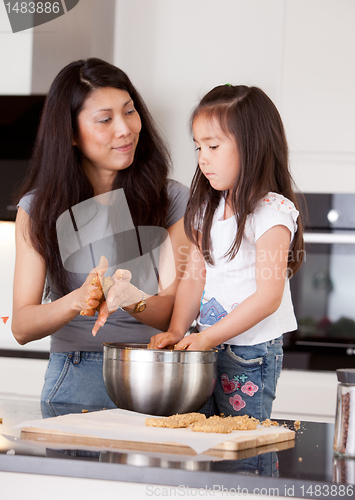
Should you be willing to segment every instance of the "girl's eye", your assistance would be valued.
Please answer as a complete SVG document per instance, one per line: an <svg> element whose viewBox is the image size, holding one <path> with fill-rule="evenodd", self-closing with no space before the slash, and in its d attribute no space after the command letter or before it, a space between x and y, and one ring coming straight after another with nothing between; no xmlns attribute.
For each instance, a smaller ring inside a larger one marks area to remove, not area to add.
<svg viewBox="0 0 355 500"><path fill-rule="evenodd" d="M199 151L202 149L200 147L196 147L195 150L195 151Z"/></svg>
<svg viewBox="0 0 355 500"><path fill-rule="evenodd" d="M136 112L135 108L132 109L126 112L127 115L131 115Z"/></svg>
<svg viewBox="0 0 355 500"><path fill-rule="evenodd" d="M111 120L110 116L109 118L104 118L106 119L99 120L99 123L106 123L110 121Z"/></svg>
<svg viewBox="0 0 355 500"><path fill-rule="evenodd" d="M218 145L214 146L210 146L210 149L214 150L218 148Z"/></svg>

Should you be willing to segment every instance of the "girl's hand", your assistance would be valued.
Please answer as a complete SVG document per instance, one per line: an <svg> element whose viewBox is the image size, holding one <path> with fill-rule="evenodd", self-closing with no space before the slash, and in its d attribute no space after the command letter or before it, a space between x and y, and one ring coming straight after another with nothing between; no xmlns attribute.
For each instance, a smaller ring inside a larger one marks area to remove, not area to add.
<svg viewBox="0 0 355 500"><path fill-rule="evenodd" d="M181 340L183 336L181 334L169 331L168 332L160 333L156 335L152 336L150 342L148 346L149 349L162 349L168 347L174 347Z"/></svg>
<svg viewBox="0 0 355 500"><path fill-rule="evenodd" d="M179 343L175 345L175 350L191 350L204 351L212 349L214 347L211 343L207 336L202 332L196 332L198 333L193 333L183 338Z"/></svg>

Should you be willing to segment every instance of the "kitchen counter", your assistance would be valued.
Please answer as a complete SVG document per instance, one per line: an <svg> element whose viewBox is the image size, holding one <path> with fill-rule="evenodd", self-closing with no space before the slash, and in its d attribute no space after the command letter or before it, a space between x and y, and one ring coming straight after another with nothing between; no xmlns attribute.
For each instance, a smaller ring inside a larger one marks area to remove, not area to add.
<svg viewBox="0 0 355 500"><path fill-rule="evenodd" d="M251 494L257 495L302 498L324 498L341 499L354 498L355 482L355 460L341 460L333 458L332 448L334 431L333 424L325 423L301 422L294 441L276 444L238 452L223 452L223 456L211 457L205 455L187 456L138 451L111 450L106 448L78 446L69 443L65 445L56 443L27 442L20 438L20 429L12 427L22 422L72 413L82 413L83 405L41 405L38 401L0 400L0 417L3 422L0 426L0 471L6 472L56 476L139 483L146 484L146 496L164 496L175 487L175 496L198 496L227 496L227 489L231 496ZM97 407L85 407L89 411L103 410ZM294 422L286 421L287 426L293 429Z"/></svg>

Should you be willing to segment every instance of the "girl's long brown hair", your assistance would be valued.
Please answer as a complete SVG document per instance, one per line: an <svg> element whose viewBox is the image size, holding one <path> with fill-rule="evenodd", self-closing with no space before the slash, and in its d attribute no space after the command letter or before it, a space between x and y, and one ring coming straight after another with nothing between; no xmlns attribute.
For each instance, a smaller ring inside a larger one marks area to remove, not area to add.
<svg viewBox="0 0 355 500"><path fill-rule="evenodd" d="M53 81L45 103L30 165L29 173L17 196L17 201L27 193L32 191L34 195L30 210L30 239L33 246L44 259L53 289L60 294L66 294L69 290L68 276L63 267L58 246L56 230L56 221L61 214L73 206L94 196L94 189L83 170L79 152L73 144L73 138L77 131L77 118L87 97L96 90L106 87L111 87L127 91L133 101L142 123L142 127L133 163L126 169L118 172L112 189L123 188L130 210L135 225L153 225L165 227L168 207L166 183L170 165L170 156L141 97L126 74L115 66L96 58L74 62L66 66Z"/></svg>
<svg viewBox="0 0 355 500"><path fill-rule="evenodd" d="M234 258L240 247L248 214L252 213L262 198L270 191L281 194L293 202L298 210L297 200L293 187L294 183L289 170L288 148L282 120L274 104L262 90L256 87L221 85L207 93L192 113L191 126L197 117L202 116L213 124L214 119L224 132L235 139L239 154L240 166L239 174L232 191L233 210L236 215L237 231L235 239L227 254L229 259ZM223 193L212 188L209 182L197 166L192 183L190 196L185 217L185 231L191 241L198 246L207 262L212 264L210 232L215 211L218 206ZM303 229L301 214L298 219L298 229L293 239L289 253L288 266L291 276L300 268L304 252ZM200 232L201 241L199 242L198 232Z"/></svg>

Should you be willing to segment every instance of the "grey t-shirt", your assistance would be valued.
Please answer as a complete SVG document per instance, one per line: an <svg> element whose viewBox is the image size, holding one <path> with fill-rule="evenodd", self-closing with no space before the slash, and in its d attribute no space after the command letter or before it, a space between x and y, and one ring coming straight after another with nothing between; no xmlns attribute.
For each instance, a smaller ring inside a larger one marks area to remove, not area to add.
<svg viewBox="0 0 355 500"><path fill-rule="evenodd" d="M143 324L127 313L119 309L108 317L104 327L100 329L96 337L92 336L91 332L97 317L78 316L58 331L51 335L51 352L92 351L102 351L104 342L122 342L126 343L133 342L146 343L150 341L151 336L157 334L158 330ZM170 202L167 219L166 228L171 226L183 217L189 195L188 188L176 181L168 179L167 189ZM95 246L90 245L90 251L87 252L97 265L100 254L106 256L111 250L117 259L117 248L124 237L125 243L135 230L116 234L114 239L101 238L101 244L93 257ZM149 294L153 294L157 292L154 288L154 273L150 272L149 280L143 271L132 272L132 278L131 282ZM85 280L89 271L94 267L90 262L84 272L70 273L73 289L79 288ZM30 207L33 194L27 194L19 201L19 206L30 214ZM67 270L71 271L70 266L72 256L65 261L62 253L62 259ZM51 289L50 298L53 301L61 297ZM151 256L154 261L154 252L146 253L143 248L143 254ZM112 275L115 268L109 269L106 275ZM122 257L119 267L131 269L122 265ZM80 254L80 265L82 266L82 254ZM144 258L139 258L143 263L144 269ZM64 228L70 224L63 223ZM105 210L101 205L99 210ZM132 255L132 260L136 256ZM103 215L100 212L99 217Z"/></svg>

